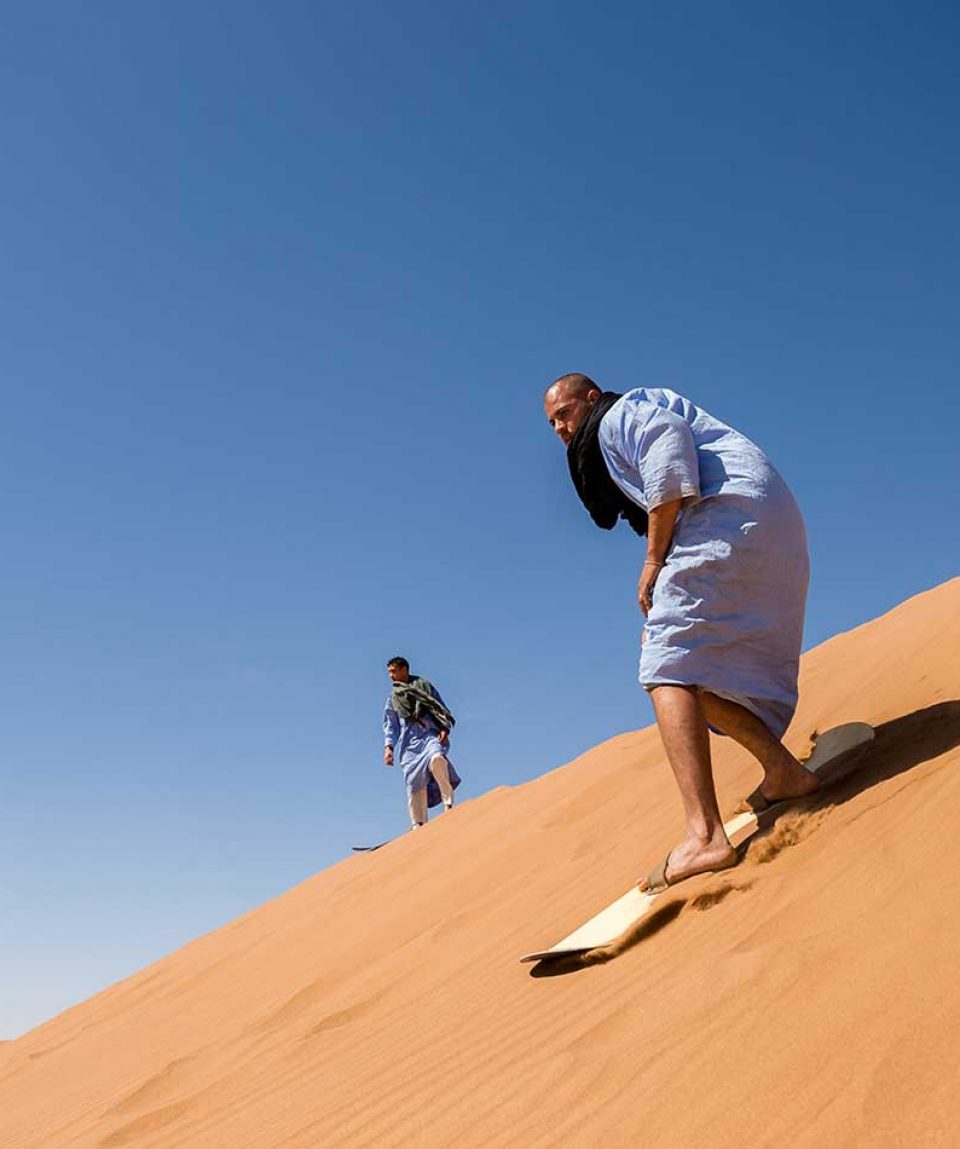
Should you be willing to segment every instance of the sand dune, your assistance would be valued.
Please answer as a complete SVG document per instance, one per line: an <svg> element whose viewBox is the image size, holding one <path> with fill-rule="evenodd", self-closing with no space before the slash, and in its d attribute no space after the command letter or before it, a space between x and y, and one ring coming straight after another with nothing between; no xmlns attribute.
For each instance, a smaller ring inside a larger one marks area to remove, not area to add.
<svg viewBox="0 0 960 1149"><path fill-rule="evenodd" d="M555 941L615 897L668 848L680 828L679 803L653 729L622 735L530 784L487 794L373 854L352 857L0 1049L0 1146L204 1147L475 1146L900 1145L955 1145L960 1139L960 868L956 843L960 806L960 578L910 600L886 616L823 644L804 657L800 708L787 742L804 753L814 732L852 719L871 722L879 732L860 772L818 806L782 818L735 870L682 884L614 959L559 971L519 965L519 955ZM736 746L715 742L723 809L756 784L757 770Z"/></svg>

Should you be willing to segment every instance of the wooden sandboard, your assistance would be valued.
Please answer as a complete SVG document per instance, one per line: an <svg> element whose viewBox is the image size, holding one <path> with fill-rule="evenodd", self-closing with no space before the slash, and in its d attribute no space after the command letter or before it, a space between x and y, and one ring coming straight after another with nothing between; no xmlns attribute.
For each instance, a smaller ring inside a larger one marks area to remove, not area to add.
<svg viewBox="0 0 960 1149"><path fill-rule="evenodd" d="M562 957L609 945L648 913L658 897L671 891L672 886L653 894L642 892L636 886L566 937L548 949L529 953L520 958L521 962L533 962ZM805 764L807 769L822 776L832 783L854 771L859 762L859 756L850 759L849 768L835 775L828 767L852 750L871 742L874 737L874 729L865 723L852 722L831 729L818 736L812 756ZM758 816L753 810L736 815L724 824L724 830L734 846L741 846L760 828ZM765 824L781 810L790 809L790 801L768 807L760 816Z"/></svg>

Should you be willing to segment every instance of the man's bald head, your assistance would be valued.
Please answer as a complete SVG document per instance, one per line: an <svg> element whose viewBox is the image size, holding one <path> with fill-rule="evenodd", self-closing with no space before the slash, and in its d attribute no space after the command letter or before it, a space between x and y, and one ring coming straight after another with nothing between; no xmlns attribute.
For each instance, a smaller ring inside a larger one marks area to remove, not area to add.
<svg viewBox="0 0 960 1149"><path fill-rule="evenodd" d="M591 392L595 391L599 394L602 389L591 379L582 373L571 373L562 376L557 379L546 389L545 396L554 389L560 389L567 395L573 398L586 399Z"/></svg>
<svg viewBox="0 0 960 1149"><path fill-rule="evenodd" d="M572 373L557 378L547 389L544 396L544 406L546 415L551 426L565 444L569 444L583 420L601 394L601 388L588 376L578 373Z"/></svg>

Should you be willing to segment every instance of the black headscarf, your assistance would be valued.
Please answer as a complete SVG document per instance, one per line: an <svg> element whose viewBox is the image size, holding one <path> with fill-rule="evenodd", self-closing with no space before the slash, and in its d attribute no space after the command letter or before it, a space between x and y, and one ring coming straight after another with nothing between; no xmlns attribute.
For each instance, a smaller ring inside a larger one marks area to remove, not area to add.
<svg viewBox="0 0 960 1149"><path fill-rule="evenodd" d="M646 536L648 527L648 515L642 508L624 495L611 478L602 455L598 439L599 424L604 415L622 395L612 392L602 392L579 427L567 449L567 458L574 485L580 498L596 524L603 529L611 530L620 518L624 518L638 535Z"/></svg>

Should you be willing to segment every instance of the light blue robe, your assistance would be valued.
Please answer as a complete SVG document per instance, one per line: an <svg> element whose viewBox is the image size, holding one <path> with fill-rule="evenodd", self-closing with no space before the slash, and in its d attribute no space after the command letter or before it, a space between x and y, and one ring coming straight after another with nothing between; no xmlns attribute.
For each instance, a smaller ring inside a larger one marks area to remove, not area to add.
<svg viewBox="0 0 960 1149"><path fill-rule="evenodd" d="M455 791L461 781L449 756L449 747L440 742L438 736L440 728L429 714L419 721L401 718L393 708L390 696L384 707L383 726L385 745L394 748L394 760L401 768L408 796L426 787L428 808L432 808L441 804L442 796L438 785L430 770L430 761L440 755L448 760L450 784ZM431 691L441 704L446 705L434 686Z"/></svg>
<svg viewBox="0 0 960 1149"><path fill-rule="evenodd" d="M645 689L668 684L694 686L738 703L759 717L777 738L782 737L796 709L798 672L809 569L805 529L798 506L781 476L754 442L668 389L640 388L626 393L602 418L598 435L601 451L611 477L626 496L648 511L668 501L684 499L664 568L659 573L642 637L639 679Z"/></svg>

